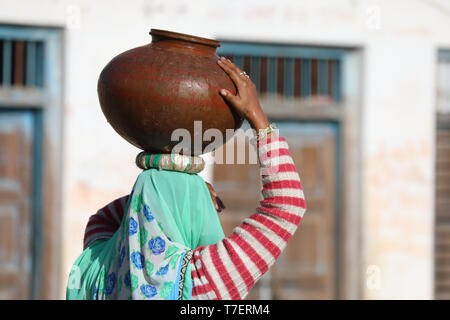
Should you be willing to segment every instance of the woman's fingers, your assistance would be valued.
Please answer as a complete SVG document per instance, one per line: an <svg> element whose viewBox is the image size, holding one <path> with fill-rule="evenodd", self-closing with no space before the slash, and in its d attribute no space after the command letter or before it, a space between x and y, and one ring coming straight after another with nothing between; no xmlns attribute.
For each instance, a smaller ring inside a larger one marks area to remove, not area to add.
<svg viewBox="0 0 450 320"><path fill-rule="evenodd" d="M238 88L238 91L244 87L246 86L246 77L242 77L240 69L231 62L225 58L221 58L218 62L218 63L232 79Z"/></svg>
<svg viewBox="0 0 450 320"><path fill-rule="evenodd" d="M228 59L225 59L225 60L228 65L235 73L238 76L244 87L247 86L248 82L252 82L251 81L247 75L243 75L244 71L243 71L232 62Z"/></svg>
<svg viewBox="0 0 450 320"><path fill-rule="evenodd" d="M239 79L244 80L248 79L245 76L243 79L241 74L243 71L232 62L228 59L225 59L226 62L229 66L239 77Z"/></svg>
<svg viewBox="0 0 450 320"><path fill-rule="evenodd" d="M216 197L216 201L219 207L219 212L223 211L222 210L226 209L226 208L222 201L219 197Z"/></svg>
<svg viewBox="0 0 450 320"><path fill-rule="evenodd" d="M232 94L232 93L225 89L221 89L220 92L220 93L224 98L224 99L228 101L234 106L238 103L239 98L236 96Z"/></svg>
<svg viewBox="0 0 450 320"><path fill-rule="evenodd" d="M212 185L205 181L206 184L211 196L212 201L215 207L216 211L220 212L222 210L220 206L218 204L216 200L217 199L217 195L215 191L212 186Z"/></svg>
<svg viewBox="0 0 450 320"><path fill-rule="evenodd" d="M238 87L239 89L239 84L242 79L239 79L239 77L233 69L227 63L222 60L218 60L218 63L221 68L227 73L236 84Z"/></svg>

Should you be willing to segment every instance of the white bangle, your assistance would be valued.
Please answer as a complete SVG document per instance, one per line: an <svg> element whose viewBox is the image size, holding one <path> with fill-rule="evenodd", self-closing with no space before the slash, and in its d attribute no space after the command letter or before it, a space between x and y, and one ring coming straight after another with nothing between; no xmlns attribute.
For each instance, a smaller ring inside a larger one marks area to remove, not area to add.
<svg viewBox="0 0 450 320"><path fill-rule="evenodd" d="M259 141L265 138L271 133L277 129L277 125L275 123L271 123L269 126L263 129L259 130L259 132L256 137L256 141Z"/></svg>

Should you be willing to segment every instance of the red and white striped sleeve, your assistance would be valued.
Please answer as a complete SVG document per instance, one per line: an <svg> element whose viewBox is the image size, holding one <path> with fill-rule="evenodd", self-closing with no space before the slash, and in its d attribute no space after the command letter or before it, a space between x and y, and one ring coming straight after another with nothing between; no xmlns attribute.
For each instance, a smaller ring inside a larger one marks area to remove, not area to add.
<svg viewBox="0 0 450 320"><path fill-rule="evenodd" d="M115 200L99 210L95 214L90 217L87 225L85 231L83 245L83 251L91 244L96 240L101 239L107 239L111 238L120 226L120 225L129 196L127 195L122 197Z"/></svg>
<svg viewBox="0 0 450 320"><path fill-rule="evenodd" d="M191 263L191 276L193 280L192 299L243 299L261 277L278 258L295 232L302 218L306 208L301 182L285 139L273 135L258 144L258 151L263 188L262 193L264 198L254 214L244 220L239 226L234 229L232 234L215 244L200 247L195 250Z"/></svg>

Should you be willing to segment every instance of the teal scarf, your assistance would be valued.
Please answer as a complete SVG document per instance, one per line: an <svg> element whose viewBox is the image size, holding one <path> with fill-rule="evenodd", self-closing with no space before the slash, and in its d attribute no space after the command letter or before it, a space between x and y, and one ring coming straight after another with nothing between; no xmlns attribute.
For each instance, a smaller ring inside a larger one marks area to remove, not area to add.
<svg viewBox="0 0 450 320"><path fill-rule="evenodd" d="M142 171L138 177L131 194L120 227L110 240L97 240L80 255L72 267L66 294L67 299L190 299L192 290L190 263L192 251L199 246L215 243L224 237L222 229L208 189L202 178L196 174L191 174L153 169Z"/></svg>

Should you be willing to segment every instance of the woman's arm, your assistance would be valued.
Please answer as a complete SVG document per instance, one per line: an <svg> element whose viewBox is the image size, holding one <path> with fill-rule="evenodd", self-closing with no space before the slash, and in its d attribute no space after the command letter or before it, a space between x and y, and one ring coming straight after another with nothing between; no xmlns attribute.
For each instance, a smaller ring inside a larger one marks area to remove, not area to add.
<svg viewBox="0 0 450 320"><path fill-rule="evenodd" d="M114 234L120 226L121 221L128 201L129 195L127 195L122 197L115 200L104 207L98 210L97 213L91 216L90 217L86 227L84 236L83 245L83 251L96 240L101 239L110 239Z"/></svg>
<svg viewBox="0 0 450 320"><path fill-rule="evenodd" d="M296 230L306 209L302 185L285 140L273 134L268 138L258 142L258 154L260 162L260 169L263 186L262 194L264 198L261 202L255 213L243 221L241 225L234 229L232 234L216 244L200 247L195 250L191 263L191 276L194 282L192 299L243 299L254 285L276 260L279 256ZM228 60L221 58L218 63L230 76L238 88L238 94L235 96L225 90L220 91L224 98L243 115L257 132L268 126L268 121L258 101L256 89L250 79L242 75L242 71Z"/></svg>
<svg viewBox="0 0 450 320"><path fill-rule="evenodd" d="M306 209L304 197L299 177L286 143L284 139L273 136L266 141L258 145L263 187L262 193L264 198L254 214L244 220L241 225L234 229L232 234L216 244L200 247L195 250L191 263L191 276L194 282L192 297L196 299L243 299L254 285L276 260L284 249L296 230Z"/></svg>
<svg viewBox="0 0 450 320"><path fill-rule="evenodd" d="M107 240L111 238L120 226L128 200L129 194L115 200L99 210L89 218L85 231L83 243L83 250L90 246L95 240L102 239ZM211 197L217 211L220 212L225 208L212 187L209 183L206 183L211 195Z"/></svg>

